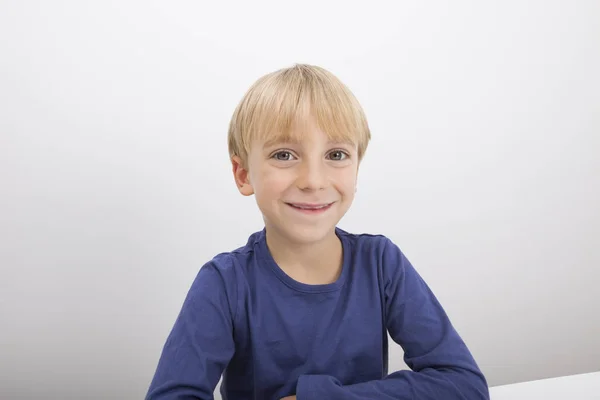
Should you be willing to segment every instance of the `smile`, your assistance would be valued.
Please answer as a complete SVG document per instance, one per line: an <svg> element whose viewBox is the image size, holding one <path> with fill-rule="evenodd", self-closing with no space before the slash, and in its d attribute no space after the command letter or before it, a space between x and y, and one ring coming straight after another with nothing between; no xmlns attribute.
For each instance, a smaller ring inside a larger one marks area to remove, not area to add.
<svg viewBox="0 0 600 400"><path fill-rule="evenodd" d="M331 208L334 203L318 204L313 204L293 203L285 203L294 209L301 212L311 214L317 214L322 213Z"/></svg>

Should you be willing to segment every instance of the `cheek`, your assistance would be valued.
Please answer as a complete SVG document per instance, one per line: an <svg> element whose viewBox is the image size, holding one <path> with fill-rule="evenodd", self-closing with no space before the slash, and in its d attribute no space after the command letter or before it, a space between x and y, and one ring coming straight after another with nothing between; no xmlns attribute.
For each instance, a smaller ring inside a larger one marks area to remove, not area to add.
<svg viewBox="0 0 600 400"><path fill-rule="evenodd" d="M260 174L260 179L257 180L254 188L256 193L261 197L266 198L275 197L285 190L290 186L290 174L285 173L285 171L275 171L268 169L263 169Z"/></svg>
<svg viewBox="0 0 600 400"><path fill-rule="evenodd" d="M340 191L342 191L344 195L349 196L354 196L356 185L357 177L355 173L346 173L340 174L337 178L338 186Z"/></svg>

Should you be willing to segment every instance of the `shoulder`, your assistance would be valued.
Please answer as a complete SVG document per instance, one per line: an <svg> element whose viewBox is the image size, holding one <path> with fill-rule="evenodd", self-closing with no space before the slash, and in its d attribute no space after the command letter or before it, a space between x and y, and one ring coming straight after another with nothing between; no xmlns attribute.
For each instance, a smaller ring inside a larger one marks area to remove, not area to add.
<svg viewBox="0 0 600 400"><path fill-rule="evenodd" d="M337 231L339 236L348 243L355 260L360 260L361 263L372 267L376 265L381 276L385 280L396 279L405 272L406 269L412 269L412 266L398 245L391 239L385 235L381 234L365 233L351 233L338 229Z"/></svg>
<svg viewBox="0 0 600 400"><path fill-rule="evenodd" d="M224 288L228 291L233 291L238 284L238 281L245 276L246 272L251 266L256 258L255 256L256 246L264 232L255 232L249 236L246 244L233 250L219 253L207 262L201 266L194 283L196 287L199 284L204 287L212 285L216 288Z"/></svg>
<svg viewBox="0 0 600 400"><path fill-rule="evenodd" d="M210 260L201 266L193 282L188 294L188 297L191 302L203 301L218 302L224 302L228 303L231 314L235 316L239 305L238 301L240 298L239 290L245 285L247 270L250 269L255 259L256 244L261 236L262 232L258 232L251 234L245 245L228 252L223 252L216 255Z"/></svg>
<svg viewBox="0 0 600 400"><path fill-rule="evenodd" d="M399 257L402 253L398 245L397 245L388 237L382 234L372 233L350 233L337 227L336 231L341 239L346 241L350 246L354 253L373 256L377 256L382 258Z"/></svg>
<svg viewBox="0 0 600 400"><path fill-rule="evenodd" d="M376 252L385 247L386 243L389 239L385 236L381 234L365 233L351 233L340 228L336 228L337 235L351 247L354 252L363 252L361 253Z"/></svg>
<svg viewBox="0 0 600 400"><path fill-rule="evenodd" d="M248 269L253 262L254 262L256 249L258 243L264 234L264 231L260 231L252 234L249 237L246 244L230 251L218 253L212 259L202 266L200 273L204 270L210 270L219 275L227 282L232 282L231 278L244 273L244 270Z"/></svg>

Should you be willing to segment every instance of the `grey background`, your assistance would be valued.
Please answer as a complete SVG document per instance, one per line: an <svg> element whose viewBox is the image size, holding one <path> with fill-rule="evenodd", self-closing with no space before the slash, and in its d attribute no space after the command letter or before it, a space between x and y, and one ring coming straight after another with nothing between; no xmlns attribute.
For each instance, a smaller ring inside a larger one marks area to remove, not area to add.
<svg viewBox="0 0 600 400"><path fill-rule="evenodd" d="M243 245L249 234L263 227L254 199L241 197L235 189L227 157L226 130L232 111L246 89L260 75L296 62L310 62L330 69L349 85L364 105L374 136L361 170L357 200L340 226L353 232L384 233L398 243L441 300L492 385L600 370L599 253L600 231L600 4L596 1L409 2L365 3L305 1L294 5L277 2L39 1L2 1L0 13L0 398L125 399L143 398L163 344L198 268L217 253ZM401 348L391 347L391 369L403 368Z"/></svg>

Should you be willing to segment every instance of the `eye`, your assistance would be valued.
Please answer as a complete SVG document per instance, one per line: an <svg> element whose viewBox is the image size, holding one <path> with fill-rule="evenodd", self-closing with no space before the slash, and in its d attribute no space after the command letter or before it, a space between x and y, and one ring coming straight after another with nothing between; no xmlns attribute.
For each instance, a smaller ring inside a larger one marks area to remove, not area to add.
<svg viewBox="0 0 600 400"><path fill-rule="evenodd" d="M294 156L292 154L290 151L279 151L275 153L274 153L271 158L273 158L278 161L288 161L292 160Z"/></svg>
<svg viewBox="0 0 600 400"><path fill-rule="evenodd" d="M335 161L341 161L345 160L345 159L350 156L344 151L340 150L335 150L331 152L328 154L329 158Z"/></svg>

